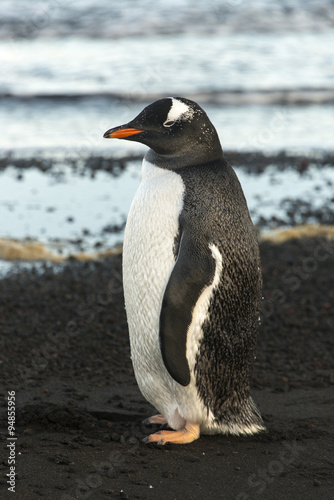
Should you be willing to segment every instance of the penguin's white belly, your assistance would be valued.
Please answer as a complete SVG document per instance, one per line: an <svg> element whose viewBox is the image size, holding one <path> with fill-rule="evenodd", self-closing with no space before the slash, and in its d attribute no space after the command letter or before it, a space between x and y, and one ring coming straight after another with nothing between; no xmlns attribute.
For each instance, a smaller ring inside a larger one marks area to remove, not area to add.
<svg viewBox="0 0 334 500"><path fill-rule="evenodd" d="M201 330L213 284L204 291L195 308L198 312L189 329L187 345L187 356L191 373L191 382L186 388L177 383L167 371L162 359L159 340L159 323L162 300L166 286L175 263L173 249L179 229L179 216L183 206L184 185L182 179L178 174L152 165L143 160L142 182L132 202L125 231L123 251L123 278L125 301L129 329L132 361L136 378L140 389L146 399L165 416L170 426L176 429L184 427L185 420L202 421L208 419L208 412L198 397L193 371Z"/></svg>

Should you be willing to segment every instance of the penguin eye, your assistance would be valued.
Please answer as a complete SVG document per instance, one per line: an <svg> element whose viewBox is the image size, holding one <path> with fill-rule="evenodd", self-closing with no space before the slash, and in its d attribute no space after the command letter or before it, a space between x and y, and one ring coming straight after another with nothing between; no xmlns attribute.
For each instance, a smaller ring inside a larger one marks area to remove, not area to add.
<svg viewBox="0 0 334 500"><path fill-rule="evenodd" d="M163 124L164 127L170 127L174 125L175 121L176 120L168 120L170 121L165 121Z"/></svg>

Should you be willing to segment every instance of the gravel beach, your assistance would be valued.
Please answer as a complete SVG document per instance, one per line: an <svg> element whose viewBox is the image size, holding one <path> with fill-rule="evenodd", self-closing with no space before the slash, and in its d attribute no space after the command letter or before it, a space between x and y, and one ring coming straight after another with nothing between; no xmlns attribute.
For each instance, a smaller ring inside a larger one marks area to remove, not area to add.
<svg viewBox="0 0 334 500"><path fill-rule="evenodd" d="M162 447L142 444L141 439L152 430L140 423L154 411L139 393L132 370L121 282L121 254L98 261L86 262L71 261L60 267L26 271L1 279L0 327L1 335L1 498L15 498L8 489L7 404L8 391L15 391L16 412L16 498L29 500L41 498L53 500L122 498L127 499L202 499L206 498L237 499L281 499L283 490L285 499L331 499L334 485L334 422L334 363L333 359L334 337L334 241L321 234L302 237L296 232L279 242L264 241L260 244L264 284L262 323L252 385L254 398L261 410L268 432L251 437L203 436L191 445Z"/></svg>

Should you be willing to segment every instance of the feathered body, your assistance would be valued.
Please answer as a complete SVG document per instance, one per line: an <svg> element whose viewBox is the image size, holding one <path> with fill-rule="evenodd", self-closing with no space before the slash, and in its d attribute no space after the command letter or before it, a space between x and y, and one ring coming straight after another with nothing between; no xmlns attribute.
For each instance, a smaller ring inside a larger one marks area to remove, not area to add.
<svg viewBox="0 0 334 500"><path fill-rule="evenodd" d="M258 243L241 186L233 170L223 156L216 131L201 108L191 101L177 98L186 108L178 116L173 97L168 113L162 112L167 124L171 115L182 123L199 121L200 125L196 142L185 140L178 154L156 147L149 150L143 161L141 183L132 203L125 230L123 253L123 274L125 301L130 336L131 356L138 385L145 398L163 415L171 428L177 430L184 428L187 421L198 424L201 433L251 434L264 429L261 417L249 394L251 373L255 355L262 287L261 270ZM130 125L140 130L140 124L148 120L146 113L143 120L140 114ZM140 140L141 132L136 133L133 140ZM144 133L141 142L150 144Z"/></svg>

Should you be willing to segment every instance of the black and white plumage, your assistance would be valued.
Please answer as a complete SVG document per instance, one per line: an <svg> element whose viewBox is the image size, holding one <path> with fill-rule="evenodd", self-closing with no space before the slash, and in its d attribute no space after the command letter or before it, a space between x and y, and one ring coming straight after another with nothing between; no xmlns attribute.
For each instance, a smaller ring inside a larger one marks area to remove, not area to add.
<svg viewBox="0 0 334 500"><path fill-rule="evenodd" d="M251 434L264 429L261 417L249 394L251 373L255 355L262 284L258 243L242 189L234 171L224 158L217 132L204 111L198 104L185 98L176 97L159 100L148 106L133 120L125 125L108 130L103 137L120 138L140 142L150 147L143 161L141 183L132 203L125 231L123 253L123 274L125 301L130 334L131 354L135 375L140 389L145 397L161 414L148 420L152 423L167 422L170 427L179 432L163 431L151 435L147 440L160 442L190 442L203 433Z"/></svg>

